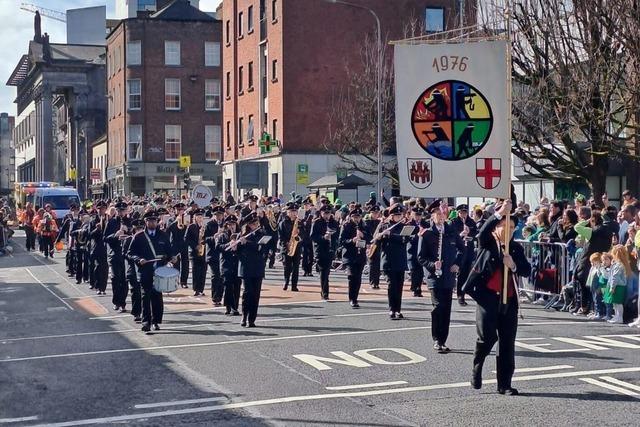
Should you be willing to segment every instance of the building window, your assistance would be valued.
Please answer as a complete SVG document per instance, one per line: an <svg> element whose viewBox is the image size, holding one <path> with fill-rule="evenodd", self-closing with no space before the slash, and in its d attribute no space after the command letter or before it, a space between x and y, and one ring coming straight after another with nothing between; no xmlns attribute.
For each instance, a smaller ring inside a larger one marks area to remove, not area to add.
<svg viewBox="0 0 640 427"><path fill-rule="evenodd" d="M239 94L242 94L243 92L243 68L241 65L238 70L238 90Z"/></svg>
<svg viewBox="0 0 640 427"><path fill-rule="evenodd" d="M120 70L121 69L120 52L120 48L119 46L115 49L114 58L115 66L114 73Z"/></svg>
<svg viewBox="0 0 640 427"><path fill-rule="evenodd" d="M229 99L230 97L230 72L227 72L226 75L226 98Z"/></svg>
<svg viewBox="0 0 640 427"><path fill-rule="evenodd" d="M239 39L243 37L243 12L239 12L238 15L238 37Z"/></svg>
<svg viewBox="0 0 640 427"><path fill-rule="evenodd" d="M249 145L252 145L254 142L254 122L253 115L249 115L248 119L247 140Z"/></svg>
<svg viewBox="0 0 640 427"><path fill-rule="evenodd" d="M229 150L231 146L230 141L231 141L230 134L230 121L227 121L226 124L226 146L228 150Z"/></svg>
<svg viewBox="0 0 640 427"><path fill-rule="evenodd" d="M244 143L243 138L244 125L244 121L242 117L241 116L238 120L238 146L243 146Z"/></svg>
<svg viewBox="0 0 640 427"><path fill-rule="evenodd" d="M128 95L127 100L128 104L127 106L128 110L141 110L141 79L131 79L127 81L127 89Z"/></svg>
<svg viewBox="0 0 640 427"><path fill-rule="evenodd" d="M214 67L220 66L220 43L216 42L205 42L205 66L209 66Z"/></svg>
<svg viewBox="0 0 640 427"><path fill-rule="evenodd" d="M113 59L111 53L109 53L107 60L108 70L108 74L110 78L113 74Z"/></svg>
<svg viewBox="0 0 640 427"><path fill-rule="evenodd" d="M111 118L113 117L113 102L114 104L113 94L110 92L109 91L108 98L108 117Z"/></svg>
<svg viewBox="0 0 640 427"><path fill-rule="evenodd" d="M141 41L132 41L127 43L126 57L126 61L128 66L132 66L141 65Z"/></svg>
<svg viewBox="0 0 640 427"><path fill-rule="evenodd" d="M273 119L272 124L272 133L271 138L272 140L276 140L277 138L277 119Z"/></svg>
<svg viewBox="0 0 640 427"><path fill-rule="evenodd" d="M248 90L254 89L253 88L253 62L249 62L248 67Z"/></svg>
<svg viewBox="0 0 640 427"><path fill-rule="evenodd" d="M230 36L231 38L230 31L231 31L230 22L228 19L226 22L226 44L229 45L230 43Z"/></svg>
<svg viewBox="0 0 640 427"><path fill-rule="evenodd" d="M137 0L137 11L156 11L157 9L156 0Z"/></svg>
<svg viewBox="0 0 640 427"><path fill-rule="evenodd" d="M165 41L165 65L175 66L179 66L181 64L180 51L180 41Z"/></svg>
<svg viewBox="0 0 640 427"><path fill-rule="evenodd" d="M253 19L253 7L251 4L248 8L247 14L248 26L248 33L249 33L253 32L254 28Z"/></svg>
<svg viewBox="0 0 640 427"><path fill-rule="evenodd" d="M275 60L272 60L271 79L273 82L277 81L278 77L278 66L277 68L278 63L277 59L273 59Z"/></svg>
<svg viewBox="0 0 640 427"><path fill-rule="evenodd" d="M130 161L142 161L142 125L128 125L128 151L127 159Z"/></svg>
<svg viewBox="0 0 640 427"><path fill-rule="evenodd" d="M220 160L221 150L221 131L220 126L205 126L205 160L210 161Z"/></svg>
<svg viewBox="0 0 640 427"><path fill-rule="evenodd" d="M438 7L428 7L425 11L425 28L427 33L433 33L440 32L444 31L444 8Z"/></svg>
<svg viewBox="0 0 640 427"><path fill-rule="evenodd" d="M179 79L165 79L165 110L180 110L181 106L181 88Z"/></svg>
<svg viewBox="0 0 640 427"><path fill-rule="evenodd" d="M181 125L165 125L165 160L168 161L174 160L178 160L181 154Z"/></svg>
<svg viewBox="0 0 640 427"><path fill-rule="evenodd" d="M210 111L215 111L220 110L220 80L216 79L205 80L205 110Z"/></svg>
<svg viewBox="0 0 640 427"><path fill-rule="evenodd" d="M271 7L271 13L272 21L276 21L277 19L277 0L272 0Z"/></svg>

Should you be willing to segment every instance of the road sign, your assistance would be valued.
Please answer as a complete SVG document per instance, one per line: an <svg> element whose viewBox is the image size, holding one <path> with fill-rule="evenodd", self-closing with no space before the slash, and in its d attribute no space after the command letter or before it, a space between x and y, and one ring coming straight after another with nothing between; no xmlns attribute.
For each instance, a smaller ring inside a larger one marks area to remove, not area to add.
<svg viewBox="0 0 640 427"><path fill-rule="evenodd" d="M191 156L187 156L180 156L179 161L180 168L184 168L182 169L189 168L191 165Z"/></svg>
<svg viewBox="0 0 640 427"><path fill-rule="evenodd" d="M70 180L75 180L77 177L77 173L76 168L72 166L69 170L69 174L68 175Z"/></svg>
<svg viewBox="0 0 640 427"><path fill-rule="evenodd" d="M90 179L95 180L100 180L102 176L101 169L97 168L91 168L90 171Z"/></svg>
<svg viewBox="0 0 640 427"><path fill-rule="evenodd" d="M298 164L297 166L296 177L296 184L301 185L308 185L309 183L309 169L307 164Z"/></svg>
<svg viewBox="0 0 640 427"><path fill-rule="evenodd" d="M199 184L194 187L192 191L191 196L192 200L201 208L203 208L209 205L210 201L213 196L212 192L207 186Z"/></svg>

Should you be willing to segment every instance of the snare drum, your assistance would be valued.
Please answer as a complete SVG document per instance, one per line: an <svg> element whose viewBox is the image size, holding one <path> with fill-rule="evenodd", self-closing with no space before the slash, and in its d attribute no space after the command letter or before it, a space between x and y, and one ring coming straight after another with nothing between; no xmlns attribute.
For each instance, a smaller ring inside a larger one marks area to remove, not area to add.
<svg viewBox="0 0 640 427"><path fill-rule="evenodd" d="M154 273L154 277L153 284L154 288L157 292L166 293L170 293L176 291L178 288L180 272L176 269L171 267L164 266L156 269Z"/></svg>

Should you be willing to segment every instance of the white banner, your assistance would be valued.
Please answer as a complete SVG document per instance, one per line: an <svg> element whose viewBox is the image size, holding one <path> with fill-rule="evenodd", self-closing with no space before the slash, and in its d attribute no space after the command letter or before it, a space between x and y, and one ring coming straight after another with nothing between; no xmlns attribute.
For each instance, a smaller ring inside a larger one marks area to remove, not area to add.
<svg viewBox="0 0 640 427"><path fill-rule="evenodd" d="M403 196L422 197L510 197L510 132L508 92L507 40L450 44L395 45L396 137L400 191Z"/></svg>
<svg viewBox="0 0 640 427"><path fill-rule="evenodd" d="M194 202L201 208L208 206L213 196L212 192L207 186L198 184L194 187L192 191L191 197Z"/></svg>

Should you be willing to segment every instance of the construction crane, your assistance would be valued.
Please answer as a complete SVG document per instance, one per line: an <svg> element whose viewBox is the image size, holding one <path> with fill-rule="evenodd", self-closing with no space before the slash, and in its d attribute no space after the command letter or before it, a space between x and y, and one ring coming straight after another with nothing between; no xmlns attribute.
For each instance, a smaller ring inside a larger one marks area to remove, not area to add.
<svg viewBox="0 0 640 427"><path fill-rule="evenodd" d="M31 4L27 3L21 3L20 9L27 11L32 13L39 12L41 16L47 17L54 20L61 22L66 22L66 13L59 11L45 8Z"/></svg>

